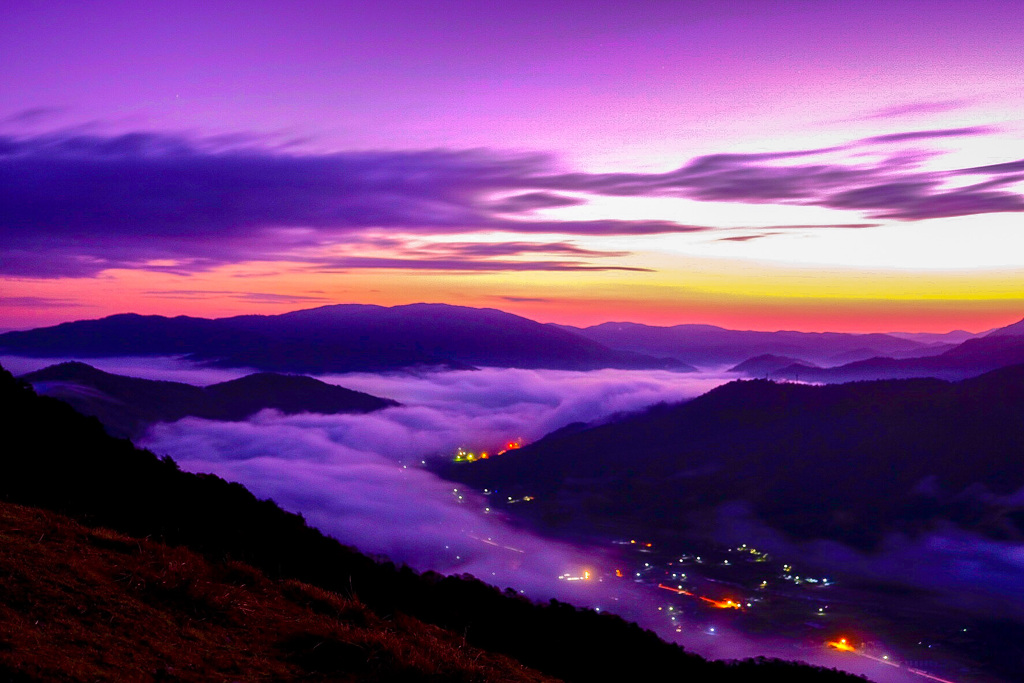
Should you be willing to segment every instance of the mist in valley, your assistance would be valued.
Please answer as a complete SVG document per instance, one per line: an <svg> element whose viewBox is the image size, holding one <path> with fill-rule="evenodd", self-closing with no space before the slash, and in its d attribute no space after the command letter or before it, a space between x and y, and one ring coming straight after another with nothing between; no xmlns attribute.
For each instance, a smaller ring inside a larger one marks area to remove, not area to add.
<svg viewBox="0 0 1024 683"><path fill-rule="evenodd" d="M669 622L662 608L672 603L650 586L613 578L621 560L609 546L581 546L545 538L528 530L493 503L491 497L437 477L426 468L437 459L451 459L458 448L495 451L510 440L532 441L574 422L596 423L658 403L687 400L733 378L727 375L615 370L576 372L485 368L465 371L320 376L325 381L401 402L401 406L361 415L282 414L268 409L242 422L222 422L192 418L151 427L139 445L174 458L185 471L214 473L305 517L308 522L360 551L422 570L473 575L502 589L509 587L535 600L552 598L620 614L693 651L712 657L776 656L846 669L882 681L925 680L903 670L782 638L752 638L729 629L728 621ZM901 583L919 589L927 601L990 617L1018 617L1024 610L1017 588L1024 577L1024 548L952 531L914 539L891 536L876 553L859 552L835 543L793 541L762 525L739 504L721 508L721 542L751 542L827 571L839 570L862 579ZM211 369L174 359L134 359L87 359L100 370L205 385L245 375L245 370ZM0 361L19 374L56 362L6 358ZM588 572L595 580L571 580Z"/></svg>

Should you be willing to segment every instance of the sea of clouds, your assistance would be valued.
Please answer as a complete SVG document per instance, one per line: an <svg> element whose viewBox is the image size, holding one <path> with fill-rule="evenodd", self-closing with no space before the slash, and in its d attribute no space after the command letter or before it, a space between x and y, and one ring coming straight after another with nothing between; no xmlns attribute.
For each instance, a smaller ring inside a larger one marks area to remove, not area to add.
<svg viewBox="0 0 1024 683"><path fill-rule="evenodd" d="M491 508L488 497L437 477L425 467L435 458L451 458L457 448L494 449L514 438L529 442L573 422L599 422L658 403L691 399L733 378L727 375L613 370L581 372L487 368L475 371L329 375L319 379L398 401L403 405L364 415L284 415L268 409L242 422L222 422L193 418L153 426L138 444L162 455L171 455L186 471L211 473L243 484L259 497L272 499L286 510L301 513L309 523L361 551L420 569L475 576L501 588L511 587L539 601L553 598L618 613L704 656L730 658L764 655L804 660L866 674L880 683L922 680L901 670L787 642L749 639L719 624L713 636L704 627L677 632L657 610L658 597L648 588L624 581L566 581L557 577L589 570L596 576L611 575L615 561L607 547L582 547L535 535ZM723 522L723 530L823 565L839 564L868 577L904 576L909 583L945 593L991 599L1014 592L1024 574L1024 557L1019 547L950 536L889 543L879 555L867 556L836 545L796 545L749 521L740 510ZM177 359L85 359L100 369L126 375L207 385L246 375L248 370L207 368ZM3 357L0 362L17 375L51 364L56 360ZM993 578L978 596L978 575Z"/></svg>

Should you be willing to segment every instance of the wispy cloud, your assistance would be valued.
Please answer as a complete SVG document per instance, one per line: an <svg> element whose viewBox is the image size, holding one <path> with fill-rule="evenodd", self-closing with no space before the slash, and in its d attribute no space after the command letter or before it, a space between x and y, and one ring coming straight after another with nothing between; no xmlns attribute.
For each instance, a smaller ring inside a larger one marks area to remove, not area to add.
<svg viewBox="0 0 1024 683"><path fill-rule="evenodd" d="M69 299L33 296L20 296L14 297L0 296L0 307L54 308L80 307L87 305Z"/></svg>
<svg viewBox="0 0 1024 683"><path fill-rule="evenodd" d="M477 272L486 271L609 271L607 270L649 272L648 268L624 266L592 265L576 261L553 261L465 260L445 258L426 259L414 258L391 258L350 256L322 262L309 268L318 272L334 272L355 269L396 269Z"/></svg>
<svg viewBox="0 0 1024 683"><path fill-rule="evenodd" d="M0 125L19 126L27 126L47 122L64 113L67 109L60 107L31 107L17 112L6 117L0 119Z"/></svg>
<svg viewBox="0 0 1024 683"><path fill-rule="evenodd" d="M962 99L943 99L939 100L924 100L895 105L870 111L857 118L857 120L884 119L899 118L954 111L969 106L970 101Z"/></svg>
<svg viewBox="0 0 1024 683"><path fill-rule="evenodd" d="M491 297L492 298L498 300L516 303L546 303L555 301L555 299L544 297L524 297L518 296L499 295Z"/></svg>
<svg viewBox="0 0 1024 683"><path fill-rule="evenodd" d="M168 299L205 300L212 299L232 299L258 302L263 303L307 303L328 301L329 297L314 295L282 294L273 293L212 290L177 289L171 290L148 291L146 294Z"/></svg>
<svg viewBox="0 0 1024 683"><path fill-rule="evenodd" d="M959 171L923 171L916 166L916 156L895 155L873 163L844 163L830 160L819 163L788 163L795 157L809 156L818 152L799 152L791 154L717 155L698 158L678 170L660 174L576 174L552 180L552 185L572 186L576 189L602 194L633 196L676 196L709 201L794 204L858 210L873 219L917 220L975 214L1024 211L1024 198L1017 192L995 189L989 183L951 189L944 186L947 181L968 173L1014 173L1022 168L1015 162ZM940 130L900 134L900 142L942 136Z"/></svg>
<svg viewBox="0 0 1024 683"><path fill-rule="evenodd" d="M636 270L632 264L597 264L592 259L628 256L623 252L589 250L566 241L449 244L446 250L410 245L409 235L434 236L476 232L580 236L649 235L709 231L715 228L666 220L540 218L534 210L575 206L586 196L676 197L702 201L804 205L856 211L868 219L913 220L994 212L1024 211L1024 198L1010 187L1024 169L1022 161L949 171L923 171L923 152L898 146L930 140L989 134L994 128L976 127L895 132L832 147L766 153L706 155L666 173L565 173L550 155L476 150L383 151L313 154L243 136L196 139L180 135L137 133L113 136L72 132L0 137L0 273L35 277L90 276L111 268L132 268L186 274L244 261L292 261L320 269L391 268L473 271L522 270ZM968 175L993 176L966 188L947 182ZM570 255L573 259L529 259L531 254ZM853 222L842 227L871 225Z"/></svg>
<svg viewBox="0 0 1024 683"><path fill-rule="evenodd" d="M941 138L958 137L980 135L997 132L999 130L992 126L974 126L955 128L915 131L895 133L871 137L861 140L862 143L888 143Z"/></svg>
<svg viewBox="0 0 1024 683"><path fill-rule="evenodd" d="M577 198L545 192L532 192L511 196L495 202L490 205L491 210L500 213L517 213L547 208L556 208L582 204L586 201Z"/></svg>

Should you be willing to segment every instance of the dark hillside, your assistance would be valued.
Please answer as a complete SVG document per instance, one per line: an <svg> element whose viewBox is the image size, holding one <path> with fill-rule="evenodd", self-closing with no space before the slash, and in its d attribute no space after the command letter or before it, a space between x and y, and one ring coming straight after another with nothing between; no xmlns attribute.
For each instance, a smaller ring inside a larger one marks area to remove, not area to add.
<svg viewBox="0 0 1024 683"><path fill-rule="evenodd" d="M1024 508L1007 497L1024 487L1024 366L1015 366L956 383L925 379L814 386L755 380L729 383L685 404L658 407L643 414L573 434L552 436L505 457L475 463L446 465L445 476L517 496L534 495L530 508L553 524L617 524L650 535L688 534L709 524L719 504L738 500L748 504L763 521L800 539L826 538L868 548L890 531L919 532L947 521L998 539L1024 540Z"/></svg>
<svg viewBox="0 0 1024 683"><path fill-rule="evenodd" d="M469 645L509 656L546 674L574 681L655 679L667 671L692 681L748 681L778 673L790 681L853 680L845 674L782 662L709 663L619 618L554 602L540 606L467 577L444 577L431 573L422 574L370 559L307 526L301 517L284 512L271 501L259 501L241 485L228 483L214 476L182 473L173 462L134 448L129 441L110 438L95 419L84 417L59 400L39 396L8 373L0 371L0 429L6 444L0 455L0 499L63 512L91 526L100 525L128 534L188 547L215 562L231 560L250 564L276 579L295 579L357 598L378 616L398 619L407 614L463 635Z"/></svg>
<svg viewBox="0 0 1024 683"><path fill-rule="evenodd" d="M396 402L325 383L309 377L261 373L205 387L199 387L176 382L149 380L107 373L80 362L68 362L48 367L25 375L23 379L34 385L39 392L65 400L80 412L97 417L114 436L136 437L155 422L172 422L190 416L216 420L242 420L264 409L271 408L286 414L309 413L363 413L398 405Z"/></svg>
<svg viewBox="0 0 1024 683"><path fill-rule="evenodd" d="M3 578L0 616L0 680L91 682L101 680L257 681L306 680L515 682L554 680L509 659L470 647L459 635L408 617L384 620L358 601L294 580L273 580L240 561L212 562L194 552L100 528L87 528L64 516L34 508L0 502L0 574Z"/></svg>

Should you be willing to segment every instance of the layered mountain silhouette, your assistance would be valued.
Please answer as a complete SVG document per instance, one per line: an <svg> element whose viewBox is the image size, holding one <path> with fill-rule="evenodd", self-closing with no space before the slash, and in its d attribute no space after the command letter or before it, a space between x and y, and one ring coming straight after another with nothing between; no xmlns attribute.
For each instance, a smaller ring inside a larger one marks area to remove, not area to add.
<svg viewBox="0 0 1024 683"><path fill-rule="evenodd" d="M763 378L784 368L799 365L807 365L794 358L769 354L763 354L749 359L732 367L728 371L746 376Z"/></svg>
<svg viewBox="0 0 1024 683"><path fill-rule="evenodd" d="M268 407L286 414L307 413L364 413L398 405L397 402L325 383L309 377L268 373L257 373L242 378L204 387L175 382L150 380L107 373L81 362L66 362L24 375L22 379L30 383L41 393L63 399L84 414L97 417L113 436L137 437L150 425L157 422L173 422L188 416L238 422Z"/></svg>
<svg viewBox="0 0 1024 683"><path fill-rule="evenodd" d="M976 376L995 369L1024 362L1024 320L1011 325L994 330L981 337L969 339L954 347L936 355L906 358L877 357L828 368L813 367L803 363L797 363L772 371L769 376L778 379L795 379L814 382L842 382L866 380L923 377L932 377L953 380Z"/></svg>
<svg viewBox="0 0 1024 683"><path fill-rule="evenodd" d="M590 429L554 435L502 457L471 464L449 463L443 475L516 498L530 494L535 501L519 511L532 510L550 524L580 529L615 528L652 538L714 531L722 504L738 504L769 525L801 540L828 539L868 548L892 531L919 533L942 524L954 524L997 539L1024 540L1024 500L1012 497L1024 488L1024 370L1021 364L955 383L932 379L899 380L819 386L753 380L732 382L684 404L658 406L644 413Z"/></svg>
<svg viewBox="0 0 1024 683"><path fill-rule="evenodd" d="M71 322L46 328L0 335L0 349L8 353L38 357L88 357L177 355L224 366L247 367L278 372L318 373L360 371L383 371L423 366L465 369L480 366L582 370L605 368L662 368L686 371L694 369L672 358L657 358L641 353L613 349L577 334L493 309L479 309L441 304L418 304L388 308L379 306L350 304L329 306L271 316L254 315L217 319L120 314L97 320Z"/></svg>
<svg viewBox="0 0 1024 683"><path fill-rule="evenodd" d="M56 399L39 396L0 367L0 431L6 440L0 456L0 518L6 519L3 574L7 580L0 628L0 674L6 681L93 680L100 678L207 680L221 670L226 678L245 678L253 663L274 679L273 666L310 680L481 680L504 680L503 671L530 678L534 674L511 663L473 673L476 651L465 673L451 667L455 654L439 650L423 640L404 648L403 659L393 658L381 644L397 644L395 633L407 630L507 656L546 675L570 681L651 680L669 671L687 680L726 683L783 678L794 682L863 680L846 674L794 663L758 659L735 663L709 662L615 616L554 601L540 605L469 577L444 577L370 559L311 528L299 517L215 476L181 472L170 458L160 459L104 432L99 423ZM274 649L264 658L238 657L218 668L212 661L249 641ZM31 515L10 503L46 509L72 518L92 531L52 515ZM164 628L186 636L180 649L159 639ZM265 612L263 600L277 600L283 590L291 606L277 605L276 616ZM196 668L194 655L210 646L215 647L210 660ZM108 661L98 638L118 640ZM140 614L173 621L152 626ZM65 603L54 594L66 586L72 586ZM440 635L415 620L445 629L449 635ZM164 663L150 669L155 649Z"/></svg>
<svg viewBox="0 0 1024 683"><path fill-rule="evenodd" d="M953 344L945 342L923 342L887 334L813 333L790 331L769 332L732 330L710 325L691 324L663 327L626 322L611 322L586 328L562 327L612 348L659 356L667 356L695 366L734 365L756 356L767 355L785 356L816 365L830 365L877 356L901 357L930 355L951 348Z"/></svg>

